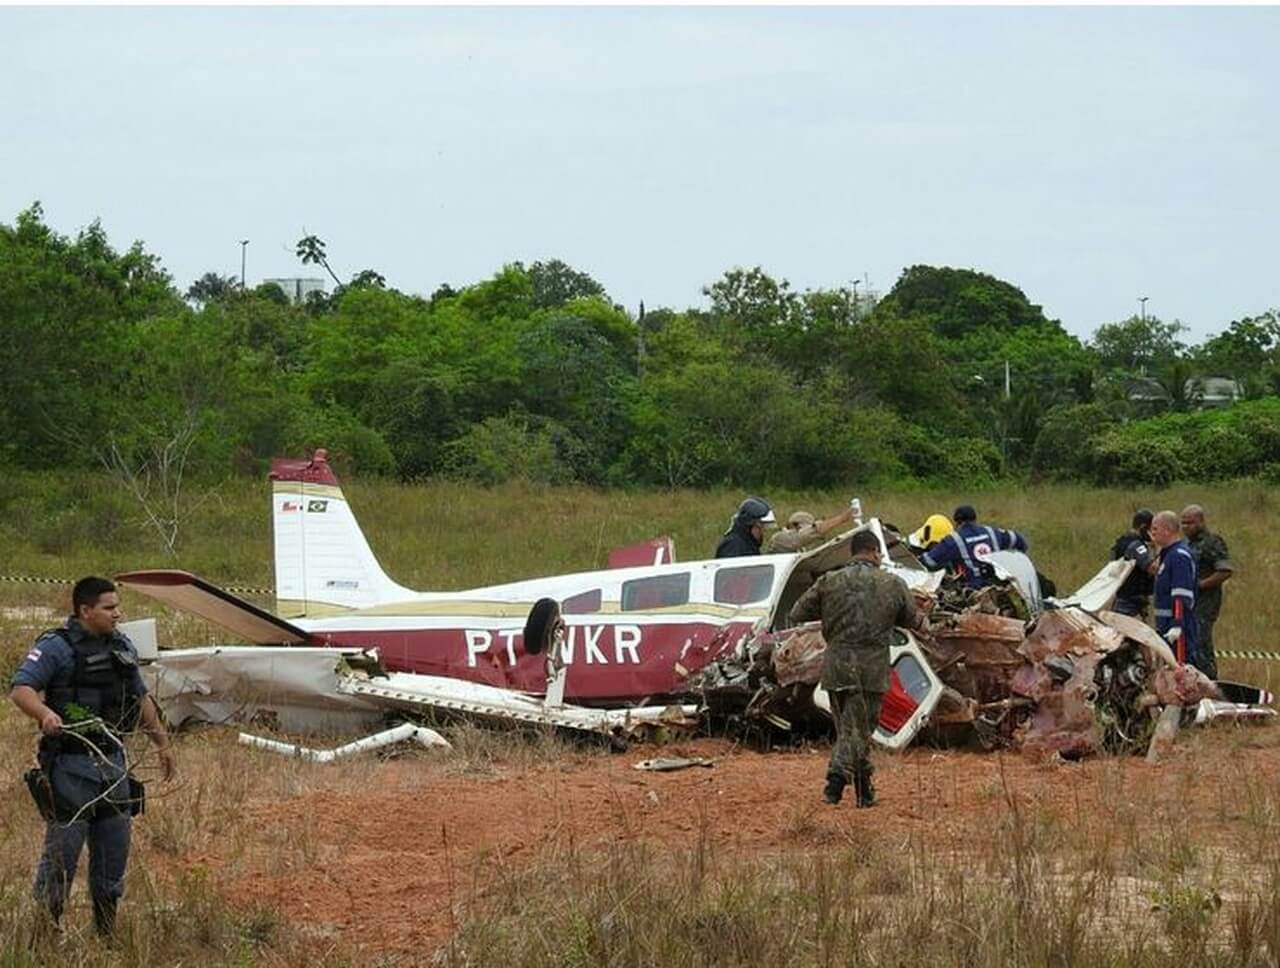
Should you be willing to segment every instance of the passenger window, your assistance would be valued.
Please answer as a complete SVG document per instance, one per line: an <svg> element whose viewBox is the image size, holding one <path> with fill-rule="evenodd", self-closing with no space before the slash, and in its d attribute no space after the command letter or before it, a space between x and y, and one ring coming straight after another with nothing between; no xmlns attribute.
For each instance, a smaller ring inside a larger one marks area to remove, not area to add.
<svg viewBox="0 0 1280 968"><path fill-rule="evenodd" d="M626 611L644 610L681 605L689 602L690 572L671 575L663 575L623 582L621 596L621 610Z"/></svg>
<svg viewBox="0 0 1280 968"><path fill-rule="evenodd" d="M600 588L580 593L564 600L561 609L563 614L579 614L594 613L600 611L602 600L602 594Z"/></svg>
<svg viewBox="0 0 1280 968"><path fill-rule="evenodd" d="M897 675L903 689L908 695L918 703L928 695L930 688L930 682L927 675L914 656L908 654L900 656L893 666L893 670Z"/></svg>
<svg viewBox="0 0 1280 968"><path fill-rule="evenodd" d="M767 597L772 587L774 575L774 565L753 565L744 567L722 568L716 572L714 588L714 600L719 603L741 605L759 601Z"/></svg>

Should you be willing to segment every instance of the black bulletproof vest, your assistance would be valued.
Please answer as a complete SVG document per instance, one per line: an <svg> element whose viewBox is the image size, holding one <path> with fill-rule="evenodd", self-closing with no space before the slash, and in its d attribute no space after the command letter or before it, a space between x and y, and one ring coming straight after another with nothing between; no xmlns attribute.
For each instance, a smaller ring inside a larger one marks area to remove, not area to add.
<svg viewBox="0 0 1280 968"><path fill-rule="evenodd" d="M72 703L102 719L109 726L118 731L131 731L137 724L140 710L139 699L133 688L137 662L118 640L93 636L75 642L65 629L50 630L71 647L75 656L75 664L72 670L56 677L46 690L46 704L67 723L83 717L75 714Z"/></svg>

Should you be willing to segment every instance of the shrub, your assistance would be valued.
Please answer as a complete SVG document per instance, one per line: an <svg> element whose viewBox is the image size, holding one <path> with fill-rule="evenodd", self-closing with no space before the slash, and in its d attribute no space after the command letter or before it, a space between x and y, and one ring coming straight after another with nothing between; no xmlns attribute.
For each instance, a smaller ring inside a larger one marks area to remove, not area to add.
<svg viewBox="0 0 1280 968"><path fill-rule="evenodd" d="M1182 446L1179 438L1168 436L1147 436L1133 432L1138 423L1126 427L1116 428L1096 438L1094 449L1095 475L1099 483L1164 485L1186 477L1185 469L1180 457Z"/></svg>
<svg viewBox="0 0 1280 968"><path fill-rule="evenodd" d="M493 485L516 479L543 484L569 483L573 480L572 470L558 452L556 436L565 436L562 428L554 427L550 421L540 421L518 414L509 414L499 417L490 417L470 427L467 432L446 446L446 465L453 476L487 485Z"/></svg>
<svg viewBox="0 0 1280 968"><path fill-rule="evenodd" d="M1043 421L1032 451L1032 468L1036 473L1058 478L1073 479L1088 477L1093 474L1096 457L1096 438L1117 424L1113 409L1098 403L1063 405L1050 408Z"/></svg>
<svg viewBox="0 0 1280 968"><path fill-rule="evenodd" d="M292 450L308 453L318 447L326 447L331 462L338 468L339 473L357 472L379 475L393 474L396 470L396 461L386 442L378 432L364 425L346 409L338 405L332 405L325 409L312 409L304 412L294 430L295 444Z"/></svg>

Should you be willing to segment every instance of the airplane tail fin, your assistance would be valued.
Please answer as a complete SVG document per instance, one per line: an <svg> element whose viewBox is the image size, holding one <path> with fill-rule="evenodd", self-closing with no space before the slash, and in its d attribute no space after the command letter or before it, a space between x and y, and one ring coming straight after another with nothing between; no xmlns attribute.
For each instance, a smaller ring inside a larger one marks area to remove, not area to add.
<svg viewBox="0 0 1280 968"><path fill-rule="evenodd" d="M346 500L324 450L318 450L310 460L274 459L271 472L277 615L288 618L313 617L370 607L410 596L414 593L393 582L379 565Z"/></svg>

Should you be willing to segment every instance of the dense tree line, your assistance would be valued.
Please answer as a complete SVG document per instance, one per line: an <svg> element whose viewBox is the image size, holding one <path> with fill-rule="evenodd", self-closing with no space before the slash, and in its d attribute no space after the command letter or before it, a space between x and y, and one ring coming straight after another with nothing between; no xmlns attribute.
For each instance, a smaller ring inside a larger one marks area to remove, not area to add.
<svg viewBox="0 0 1280 968"><path fill-rule="evenodd" d="M1024 473L1112 481L1265 473L1280 465L1280 400L1237 406L1228 413L1197 413L1201 376L1233 378L1251 400L1280 392L1280 321L1274 311L1236 321L1198 347L1184 346L1180 323L1136 317L1100 326L1087 344L1070 334L1014 285L972 270L913 265L876 304L845 287L798 292L759 269L732 269L705 288L707 308L623 310L595 279L556 260L506 266L484 281L419 296L390 289L376 270L360 270L344 282L316 235L298 241L299 260L325 269L336 289L296 307L274 285L245 290L238 281L209 272L183 292L141 243L117 252L97 222L68 238L49 228L37 203L0 228L0 450L6 464L45 469L99 462L126 475L168 460L174 473L260 472L269 457L324 445L351 469L408 478L445 474L491 483L519 475L535 481L678 486L724 483L822 486L851 481L979 482ZM1144 442L1193 439L1220 455L1198 461L1147 456Z"/></svg>

